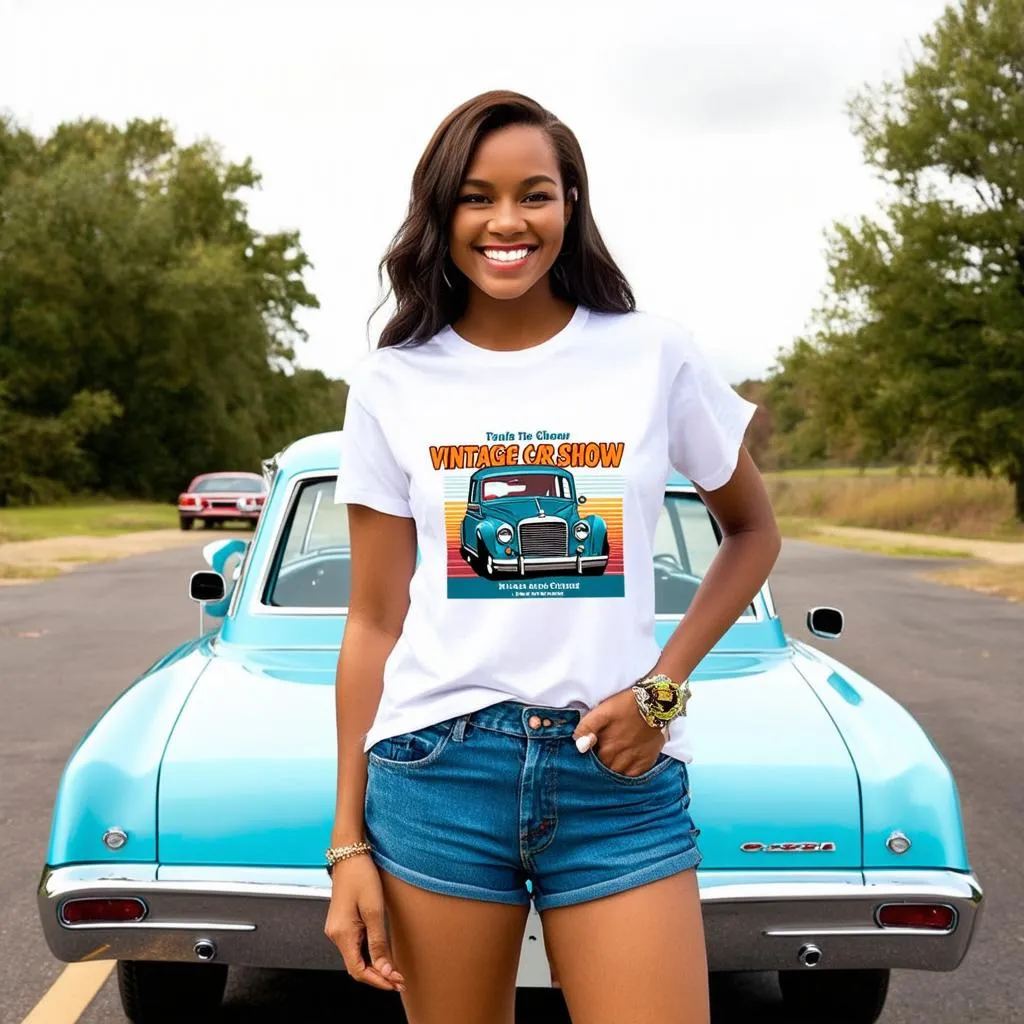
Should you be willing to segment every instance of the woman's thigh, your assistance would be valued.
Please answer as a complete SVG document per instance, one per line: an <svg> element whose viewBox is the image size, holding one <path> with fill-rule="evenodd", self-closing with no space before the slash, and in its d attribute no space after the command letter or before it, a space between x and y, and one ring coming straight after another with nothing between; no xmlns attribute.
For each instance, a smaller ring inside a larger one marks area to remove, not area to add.
<svg viewBox="0 0 1024 1024"><path fill-rule="evenodd" d="M404 974L407 989L402 998L409 1024L513 1024L516 978L528 907L444 895L422 889L381 872L395 968Z"/></svg>
<svg viewBox="0 0 1024 1024"><path fill-rule="evenodd" d="M709 1017L707 963L696 871L691 869L611 896L542 912L545 944L554 964L574 1024L707 1024Z"/></svg>

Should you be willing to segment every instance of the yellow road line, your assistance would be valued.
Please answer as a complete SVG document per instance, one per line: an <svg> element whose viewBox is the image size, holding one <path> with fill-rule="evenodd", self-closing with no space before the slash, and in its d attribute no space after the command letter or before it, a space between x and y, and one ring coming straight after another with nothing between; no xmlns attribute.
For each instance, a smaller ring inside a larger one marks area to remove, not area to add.
<svg viewBox="0 0 1024 1024"><path fill-rule="evenodd" d="M23 1020L21 1024L74 1024L92 1001L113 970L116 962L112 960L69 964L42 998Z"/></svg>

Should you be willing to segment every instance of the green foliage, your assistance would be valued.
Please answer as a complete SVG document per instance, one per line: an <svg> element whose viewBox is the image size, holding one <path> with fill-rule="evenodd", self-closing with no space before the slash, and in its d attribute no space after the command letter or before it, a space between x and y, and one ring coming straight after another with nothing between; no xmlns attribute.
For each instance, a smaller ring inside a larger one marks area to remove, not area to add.
<svg viewBox="0 0 1024 1024"><path fill-rule="evenodd" d="M345 385L294 367L296 345L306 338L296 319L301 309L319 305L302 280L310 264L297 232L261 234L248 223L244 194L261 180L249 162L230 164L210 141L181 148L165 122L134 121L121 128L95 120L60 125L48 139L39 139L0 118L0 505L52 499L66 492L91 489L167 500L196 472L221 468L256 469L261 458L298 436L341 424Z"/></svg>
<svg viewBox="0 0 1024 1024"><path fill-rule="evenodd" d="M932 33L921 40L921 55L899 82L863 93L850 108L868 162L891 188L881 218L834 226L829 240L830 293L817 316L817 331L781 354L770 386L780 459L836 458L859 461L930 457L961 472L1003 476L1015 485L1018 515L1024 520L1024 0L964 0L946 10Z"/></svg>

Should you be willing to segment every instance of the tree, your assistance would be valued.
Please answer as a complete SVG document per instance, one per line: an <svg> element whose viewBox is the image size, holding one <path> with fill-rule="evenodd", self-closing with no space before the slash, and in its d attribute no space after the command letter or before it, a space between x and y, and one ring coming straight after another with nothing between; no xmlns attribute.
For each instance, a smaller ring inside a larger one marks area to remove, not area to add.
<svg viewBox="0 0 1024 1024"><path fill-rule="evenodd" d="M4 434L0 472L0 502L32 500L86 487L147 497L172 497L194 473L215 468L259 468L260 459L298 435L340 425L344 396L321 374L294 368L296 346L306 339L297 318L301 309L319 305L302 280L310 264L297 232L261 233L248 223L244 195L261 181L249 161L229 164L210 141L182 147L163 121L132 121L122 129L93 119L59 126L48 139L38 139L0 119L0 417Z"/></svg>
<svg viewBox="0 0 1024 1024"><path fill-rule="evenodd" d="M941 464L963 472L1005 476L1015 487L1017 515L1024 520L1024 0L964 0L947 8L932 32L921 39L921 54L898 82L861 94L850 109L867 161L890 187L881 218L861 218L854 226L835 225L828 242L829 295L817 315L817 332L780 356L772 389L782 403L801 391L810 404L779 427L819 436L831 446L844 443L860 457L896 457L910 448L929 450Z"/></svg>

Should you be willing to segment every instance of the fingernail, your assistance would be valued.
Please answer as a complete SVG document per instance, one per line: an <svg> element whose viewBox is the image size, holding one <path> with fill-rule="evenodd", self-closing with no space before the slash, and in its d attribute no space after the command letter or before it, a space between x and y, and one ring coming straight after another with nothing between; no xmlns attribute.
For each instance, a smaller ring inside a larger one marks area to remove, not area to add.
<svg viewBox="0 0 1024 1024"><path fill-rule="evenodd" d="M589 734L579 737L576 741L576 747L580 753L584 753L588 751L592 744L593 736Z"/></svg>
<svg viewBox="0 0 1024 1024"><path fill-rule="evenodd" d="M392 972L393 968L388 962L384 962L380 968L381 972L385 977L389 976Z"/></svg>

